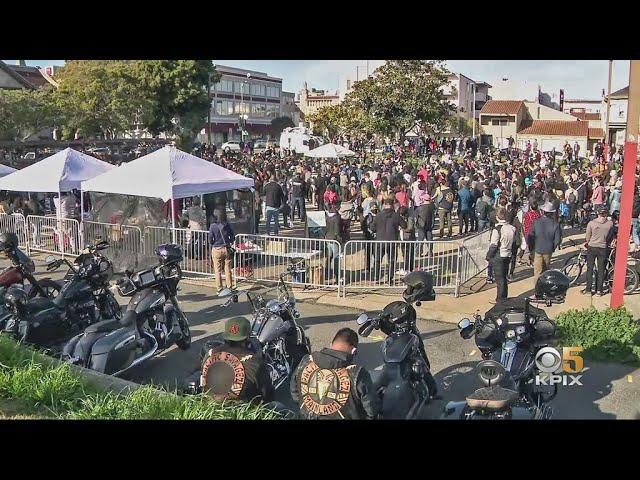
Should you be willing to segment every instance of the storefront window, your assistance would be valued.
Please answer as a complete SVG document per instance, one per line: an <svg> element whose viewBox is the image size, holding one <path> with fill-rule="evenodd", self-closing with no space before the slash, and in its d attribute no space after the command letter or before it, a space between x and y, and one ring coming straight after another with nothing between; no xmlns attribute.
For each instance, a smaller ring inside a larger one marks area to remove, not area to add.
<svg viewBox="0 0 640 480"><path fill-rule="evenodd" d="M251 106L251 112L254 116L258 117L262 117L265 116L266 112L266 106L265 104L257 103L253 103Z"/></svg>

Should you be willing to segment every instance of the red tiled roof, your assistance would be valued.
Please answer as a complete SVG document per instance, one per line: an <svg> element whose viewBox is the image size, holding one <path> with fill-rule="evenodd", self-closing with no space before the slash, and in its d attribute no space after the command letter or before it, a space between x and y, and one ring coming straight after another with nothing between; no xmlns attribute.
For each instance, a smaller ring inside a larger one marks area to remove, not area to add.
<svg viewBox="0 0 640 480"><path fill-rule="evenodd" d="M592 139L604 139L605 136L604 131L602 128L589 128L588 131L588 137Z"/></svg>
<svg viewBox="0 0 640 480"><path fill-rule="evenodd" d="M517 114L524 105L524 101L500 100L490 100L485 103L480 112L480 114L508 114L513 115Z"/></svg>
<svg viewBox="0 0 640 480"><path fill-rule="evenodd" d="M569 114L583 121L596 120L600 120L601 118L599 113L579 112L581 113L574 112Z"/></svg>
<svg viewBox="0 0 640 480"><path fill-rule="evenodd" d="M570 136L578 136L587 137L589 130L587 122L577 121L547 120L535 120L531 122L523 124L523 128L517 132L518 134L527 135L547 135Z"/></svg>

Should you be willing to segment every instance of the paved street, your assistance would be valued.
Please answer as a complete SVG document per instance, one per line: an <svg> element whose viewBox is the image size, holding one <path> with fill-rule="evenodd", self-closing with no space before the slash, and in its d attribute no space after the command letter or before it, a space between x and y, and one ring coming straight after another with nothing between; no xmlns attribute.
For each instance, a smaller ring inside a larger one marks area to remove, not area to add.
<svg viewBox="0 0 640 480"><path fill-rule="evenodd" d="M587 363L588 370L583 375L583 387L561 387L558 396L553 402L554 418L561 419L623 419L640 418L640 369L610 364L591 364ZM180 295L180 302L192 325L193 344L191 349L185 352L174 347L129 374L129 379L139 382L160 383L171 387L180 383L197 369L199 352L205 341L223 330L224 321L232 315L250 315L250 307L246 301L234 304L224 309L220 308L221 300L212 296L212 288L183 283ZM421 331L437 382L441 387L444 399L428 406L424 411L425 418L438 418L446 401L460 399L480 385L471 370L480 357L473 340L461 340L454 325L427 320L419 320L418 326ZM315 350L327 345L338 328L348 326L355 329L358 311L350 308L300 302L301 322ZM371 337L363 340L357 354L357 362L374 372L382 366L381 346L382 334L374 331ZM291 402L286 392L280 392L279 399L286 403ZM42 271L42 256L37 256L36 261L38 271ZM428 313L422 317L428 316L429 303L418 308ZM57 272L51 277L60 278L63 272ZM121 303L125 304L126 299L120 298ZM5 266L4 259L0 265Z"/></svg>

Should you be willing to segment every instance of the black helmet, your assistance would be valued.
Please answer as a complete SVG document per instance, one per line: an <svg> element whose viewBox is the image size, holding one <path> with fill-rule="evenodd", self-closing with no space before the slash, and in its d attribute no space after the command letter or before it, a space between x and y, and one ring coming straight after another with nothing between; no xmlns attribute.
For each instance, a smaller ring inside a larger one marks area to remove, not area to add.
<svg viewBox="0 0 640 480"><path fill-rule="evenodd" d="M16 234L11 232L5 232L0 235L0 250L5 251L13 251L18 245L18 238Z"/></svg>
<svg viewBox="0 0 640 480"><path fill-rule="evenodd" d="M181 262L183 259L183 253L182 249L179 245L173 244L162 244L157 246L155 250L155 254L159 257L161 263L166 265Z"/></svg>
<svg viewBox="0 0 640 480"><path fill-rule="evenodd" d="M565 296L570 284L570 279L565 274L558 270L548 270L541 274L538 279L535 286L535 299L564 302Z"/></svg>
<svg viewBox="0 0 640 480"><path fill-rule="evenodd" d="M387 315L390 323L408 326L415 324L416 318L416 311L411 305L406 302L400 301L396 301L389 304L382 311Z"/></svg>
<svg viewBox="0 0 640 480"><path fill-rule="evenodd" d="M432 274L422 271L415 271L406 275L402 281L408 286L403 293L403 297L407 303L411 303L425 301L431 301L435 300L435 293L433 289L433 279Z"/></svg>
<svg viewBox="0 0 640 480"><path fill-rule="evenodd" d="M16 285L12 285L12 286L8 288L5 294L5 302L7 306L23 305L27 302L28 298L27 294L24 289L20 286Z"/></svg>

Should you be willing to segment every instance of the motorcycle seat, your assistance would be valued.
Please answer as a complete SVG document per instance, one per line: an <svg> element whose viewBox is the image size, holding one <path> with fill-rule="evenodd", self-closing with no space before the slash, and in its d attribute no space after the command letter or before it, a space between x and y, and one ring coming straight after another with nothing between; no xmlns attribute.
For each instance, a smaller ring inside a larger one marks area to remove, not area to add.
<svg viewBox="0 0 640 480"><path fill-rule="evenodd" d="M471 408L498 410L506 408L516 401L518 397L518 392L498 386L492 386L490 387L484 387L477 390L472 394L466 398L467 405Z"/></svg>
<svg viewBox="0 0 640 480"><path fill-rule="evenodd" d="M95 333L106 332L116 330L120 328L125 327L132 325L135 321L136 315L134 311L127 311L123 316L122 320L115 319L107 320L95 323L89 326L85 329L85 333Z"/></svg>
<svg viewBox="0 0 640 480"><path fill-rule="evenodd" d="M31 314L35 314L45 310L51 309L55 309L62 310L59 306L54 303L51 299L42 297L37 297L28 301L26 305L26 309L27 313Z"/></svg>

